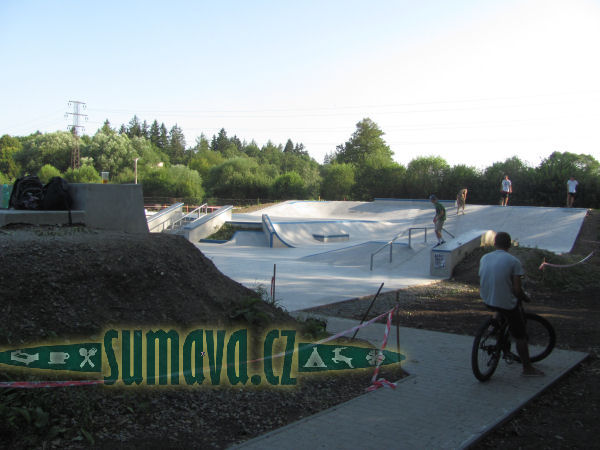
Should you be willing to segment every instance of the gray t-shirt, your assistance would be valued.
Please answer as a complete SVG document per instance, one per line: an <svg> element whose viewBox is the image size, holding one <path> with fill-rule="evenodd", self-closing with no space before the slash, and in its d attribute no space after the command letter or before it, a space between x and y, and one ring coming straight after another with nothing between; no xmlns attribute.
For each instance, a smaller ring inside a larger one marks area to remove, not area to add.
<svg viewBox="0 0 600 450"><path fill-rule="evenodd" d="M505 309L513 309L517 303L517 299L514 294L512 280L515 275L520 276L525 274L521 263L517 258L502 250L497 250L483 256L480 261L479 271L480 283L480 294L485 303L488 305Z"/></svg>

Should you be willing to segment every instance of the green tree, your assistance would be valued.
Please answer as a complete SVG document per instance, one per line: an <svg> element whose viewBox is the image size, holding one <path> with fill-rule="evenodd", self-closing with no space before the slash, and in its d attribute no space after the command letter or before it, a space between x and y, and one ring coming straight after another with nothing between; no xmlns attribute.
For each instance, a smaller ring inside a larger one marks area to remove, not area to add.
<svg viewBox="0 0 600 450"><path fill-rule="evenodd" d="M157 147L163 151L167 151L169 144L169 135L166 127L164 123L161 123L159 132L159 136L158 140Z"/></svg>
<svg viewBox="0 0 600 450"><path fill-rule="evenodd" d="M93 158L95 169L99 172L106 171L110 172L112 178L116 177L118 173L122 171L126 168L133 168L135 158L140 156L135 150L130 139L126 135L114 134L106 134L99 131L93 136L89 149L89 155Z"/></svg>
<svg viewBox="0 0 600 450"><path fill-rule="evenodd" d="M200 202L204 196L204 192L200 175L195 171L180 165L176 165L168 167L149 169L143 176L142 183L145 196L173 197L188 199L189 201Z"/></svg>
<svg viewBox="0 0 600 450"><path fill-rule="evenodd" d="M509 205L536 205L535 201L534 170L514 155L503 162L497 162L485 169L483 176L481 190L486 193L486 201L483 203L498 204L500 200L500 194L501 182L506 174L512 182L513 192L509 200Z"/></svg>
<svg viewBox="0 0 600 450"><path fill-rule="evenodd" d="M101 183L101 177L94 167L90 165L82 165L79 169L74 169L70 168L65 172L64 177L68 182L73 183Z"/></svg>
<svg viewBox="0 0 600 450"><path fill-rule="evenodd" d="M128 125L126 134L130 139L134 137L142 137L143 135L142 130L142 126L139 121L138 117L135 114L134 116L131 120Z"/></svg>
<svg viewBox="0 0 600 450"><path fill-rule="evenodd" d="M476 168L464 165L456 165L447 170L444 183L441 189L440 195L442 199L455 199L459 190L464 188L468 189L468 201L471 203L481 203L485 201L485 192L482 188L482 173Z"/></svg>
<svg viewBox="0 0 600 450"><path fill-rule="evenodd" d="M52 165L62 172L66 171L70 167L71 161L71 156L73 149L77 143L75 138L71 132L66 131L62 132L57 132L41 134L36 133L26 137L23 141L21 151L14 155L16 162L22 167L25 172L33 174L38 172L44 164L48 164Z"/></svg>
<svg viewBox="0 0 600 450"><path fill-rule="evenodd" d="M535 171L536 185L532 189L535 196L535 202L540 205L549 206L563 206L566 202L566 181L572 176L579 181L577 203L581 206L598 207L600 198L597 188L600 175L600 163L589 155L564 152L553 152L549 157L543 160Z"/></svg>
<svg viewBox="0 0 600 450"><path fill-rule="evenodd" d="M356 124L356 130L348 141L344 144L338 146L334 158L335 162L340 163L350 163L359 166L364 163L366 158L376 159L382 162L393 163L392 159L393 153L382 137L384 133L371 119L366 118Z"/></svg>
<svg viewBox="0 0 600 450"><path fill-rule="evenodd" d="M262 198L268 198L274 178L267 172L272 172L271 168L267 166L261 165L255 160L247 157L239 157L226 160L221 164L212 168L210 171L208 187L210 186L211 195L215 197L231 199Z"/></svg>
<svg viewBox="0 0 600 450"><path fill-rule="evenodd" d="M111 128L110 123L108 119L106 119L101 128L100 131L106 134L116 133L116 131Z"/></svg>
<svg viewBox="0 0 600 450"><path fill-rule="evenodd" d="M448 163L442 158L438 156L429 156L427 157L419 157L412 160L407 166L406 187L406 195L412 198L427 198L430 194L434 194L441 198L445 187L445 181L449 168Z"/></svg>
<svg viewBox="0 0 600 450"><path fill-rule="evenodd" d="M61 176L60 170L49 164L45 164L47 165L42 166L38 172L37 175L41 182L45 184L49 182L51 178Z"/></svg>
<svg viewBox="0 0 600 450"><path fill-rule="evenodd" d="M159 141L160 143L160 134L161 132L160 127L157 121L158 120L154 120L150 127L149 134L149 138L151 143L155 146L159 148L160 148Z"/></svg>
<svg viewBox="0 0 600 450"><path fill-rule="evenodd" d="M287 172L275 179L272 190L273 193L271 197L274 199L305 199L305 188L303 179L298 173L291 171L293 172Z"/></svg>
<svg viewBox="0 0 600 450"><path fill-rule="evenodd" d="M388 164L381 166L380 164L366 163L356 170L358 180L355 184L352 190L352 194L353 198L366 201L370 201L375 198L392 198L401 196L405 186L406 168L396 163Z"/></svg>
<svg viewBox="0 0 600 450"><path fill-rule="evenodd" d="M0 139L0 173L4 174L7 180L15 179L19 176L21 168L15 159L15 155L21 151L22 145L19 139L5 134Z"/></svg>
<svg viewBox="0 0 600 450"><path fill-rule="evenodd" d="M223 163L226 159L220 154L222 153L215 152L207 148L202 148L192 157L188 165L190 169L195 170L200 174L203 180L207 180L208 179L211 168Z"/></svg>
<svg viewBox="0 0 600 450"><path fill-rule="evenodd" d="M355 183L355 168L353 164L338 163L326 164L322 169L323 173L322 175L321 194L324 199L331 200L341 200L349 198L353 187Z"/></svg>
<svg viewBox="0 0 600 450"><path fill-rule="evenodd" d="M175 124L171 129L169 135L169 140L168 153L173 164L179 164L183 162L185 157L185 150L186 144L184 135L182 129Z"/></svg>

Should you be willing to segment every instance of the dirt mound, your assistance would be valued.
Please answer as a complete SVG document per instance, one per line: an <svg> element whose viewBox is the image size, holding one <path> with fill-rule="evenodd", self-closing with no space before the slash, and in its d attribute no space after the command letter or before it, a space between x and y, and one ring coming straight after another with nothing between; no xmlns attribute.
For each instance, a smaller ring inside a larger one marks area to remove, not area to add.
<svg viewBox="0 0 600 450"><path fill-rule="evenodd" d="M284 311L261 299L259 294L226 277L196 248L182 237L159 234L142 235L93 230L82 227L47 227L11 226L0 229L0 303L3 315L0 325L0 346L10 349L21 345L99 336L109 327L117 329L146 326L184 329L190 327L265 329L281 326L299 329L299 325ZM245 385L234 387L203 385L199 387L142 389L130 386L87 386L44 389L0 389L0 447L23 448L188 448L223 448L360 395L370 383L372 370L362 368L344 376L326 374L299 379L297 387L281 389ZM64 378L59 374L16 372L0 366L0 381ZM385 377L396 380L404 375L399 366L391 366ZM301 326L302 334L322 332L322 324L312 323L313 330Z"/></svg>
<svg viewBox="0 0 600 450"><path fill-rule="evenodd" d="M0 342L37 340L55 336L96 335L111 326L128 325L168 326L228 325L239 319L249 303L255 310L255 317L266 317L272 322L292 320L285 312L265 302L251 302L260 295L226 277L199 251L183 237L163 234L130 234L118 232L91 230L81 227L12 227L0 230L0 297L5 317L0 329Z"/></svg>

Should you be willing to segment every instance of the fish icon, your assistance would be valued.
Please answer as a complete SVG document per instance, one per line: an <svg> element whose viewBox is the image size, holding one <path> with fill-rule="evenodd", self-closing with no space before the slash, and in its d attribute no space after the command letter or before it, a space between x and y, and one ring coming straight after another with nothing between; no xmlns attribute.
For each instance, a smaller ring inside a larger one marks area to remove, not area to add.
<svg viewBox="0 0 600 450"><path fill-rule="evenodd" d="M25 353L20 350L16 350L11 352L11 359L12 361L16 361L24 364L29 365L31 362L39 360L39 353L31 354Z"/></svg>

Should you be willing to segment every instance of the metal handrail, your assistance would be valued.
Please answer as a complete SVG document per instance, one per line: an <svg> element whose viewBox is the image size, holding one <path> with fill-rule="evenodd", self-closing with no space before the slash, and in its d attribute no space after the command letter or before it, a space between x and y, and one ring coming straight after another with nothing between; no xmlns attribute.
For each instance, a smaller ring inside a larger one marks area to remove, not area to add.
<svg viewBox="0 0 600 450"><path fill-rule="evenodd" d="M391 263L393 260L393 243L402 235L398 233L393 239L388 242L371 254L370 266L370 270L373 271L374 256L384 249L388 246L390 246L390 253L389 262ZM424 242L427 242L427 227L413 227L408 230L409 234L409 238L408 247L411 248L412 234L412 230L424 230Z"/></svg>
<svg viewBox="0 0 600 450"><path fill-rule="evenodd" d="M185 219L194 215L196 215L198 219L201 215L196 212L203 209L206 216L208 208L207 203L205 203L190 212L180 218L171 224L170 227L172 230L177 229L176 225L181 222L185 220Z"/></svg>
<svg viewBox="0 0 600 450"><path fill-rule="evenodd" d="M412 236L412 231L415 230L424 230L424 241L426 244L427 240L427 227L411 227L413 228L409 228L409 238L408 247L411 248L412 248L411 244Z"/></svg>
<svg viewBox="0 0 600 450"><path fill-rule="evenodd" d="M162 220L166 216L181 209L184 204L180 202L172 205L158 212L147 219L148 228L152 232L156 232L160 228L161 232L169 228L173 221L170 217L166 220ZM158 223L157 225L153 225L153 223Z"/></svg>
<svg viewBox="0 0 600 450"><path fill-rule="evenodd" d="M370 264L370 268L371 272L373 270L373 266L374 256L384 249L389 245L390 247L390 263L392 262L392 258L393 244L401 235L402 234L397 234L393 239L388 242L371 254Z"/></svg>

